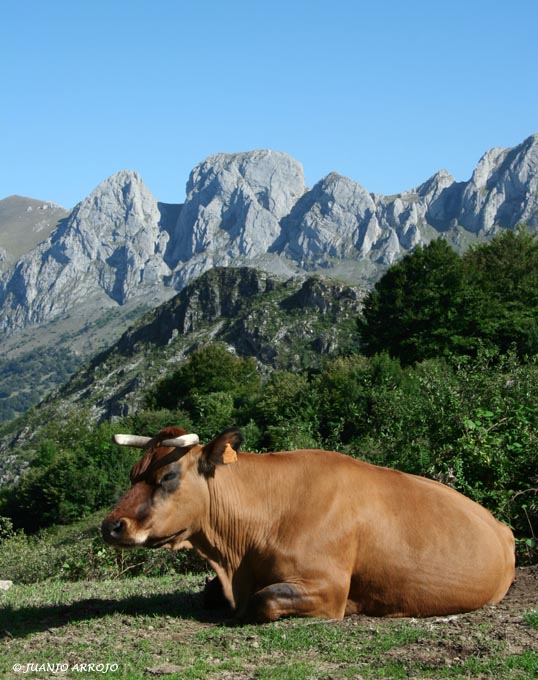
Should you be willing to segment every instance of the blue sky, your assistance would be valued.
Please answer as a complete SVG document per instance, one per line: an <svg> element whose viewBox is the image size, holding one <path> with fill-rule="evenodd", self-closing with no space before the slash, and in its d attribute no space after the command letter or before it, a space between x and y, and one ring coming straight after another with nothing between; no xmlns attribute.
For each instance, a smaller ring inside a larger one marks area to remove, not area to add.
<svg viewBox="0 0 538 680"><path fill-rule="evenodd" d="M3 0L0 6L0 67L2 80L0 182L0 198L16 193L72 207L108 176L124 168L138 171L159 201L182 202L190 169L210 154L268 148L286 152L302 162L309 186L333 170L348 176L373 192L391 194L415 187L441 168L449 170L458 180L468 180L481 155L493 146L514 146L538 130L538 52L536 46L537 0L513 0L509 3L478 0L425 1L297 0L219 0Z"/></svg>

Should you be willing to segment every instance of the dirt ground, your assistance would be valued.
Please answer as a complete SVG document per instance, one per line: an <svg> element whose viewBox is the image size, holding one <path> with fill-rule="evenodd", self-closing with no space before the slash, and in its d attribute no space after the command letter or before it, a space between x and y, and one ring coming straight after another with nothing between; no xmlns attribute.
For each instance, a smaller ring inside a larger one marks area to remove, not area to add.
<svg viewBox="0 0 538 680"><path fill-rule="evenodd" d="M520 654L529 650L538 650L538 629L526 624L523 619L524 615L530 611L538 611L538 565L528 567L522 567L517 569L515 582L507 595L499 605L486 607L474 612L444 617L414 620L414 625L423 626L428 630L439 632L430 641L424 640L414 644L396 648L387 652L387 659L393 654L400 662L423 663L430 667L453 665L459 664L471 656L488 656L496 640L506 647L503 655ZM343 625L373 626L378 630L384 625L390 625L390 620L361 617L352 617L344 620Z"/></svg>

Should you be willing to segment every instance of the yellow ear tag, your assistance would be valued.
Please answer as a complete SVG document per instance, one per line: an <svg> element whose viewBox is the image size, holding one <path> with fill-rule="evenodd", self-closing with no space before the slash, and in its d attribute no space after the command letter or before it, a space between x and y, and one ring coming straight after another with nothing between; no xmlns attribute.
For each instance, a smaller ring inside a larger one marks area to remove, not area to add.
<svg viewBox="0 0 538 680"><path fill-rule="evenodd" d="M229 443L227 443L222 455L222 463L227 464L233 463L237 461L237 454L235 450L231 446Z"/></svg>

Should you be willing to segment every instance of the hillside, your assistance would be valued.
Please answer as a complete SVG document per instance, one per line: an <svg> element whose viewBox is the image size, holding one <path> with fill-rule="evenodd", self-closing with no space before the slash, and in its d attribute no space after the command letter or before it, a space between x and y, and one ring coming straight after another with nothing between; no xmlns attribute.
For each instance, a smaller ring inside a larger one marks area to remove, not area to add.
<svg viewBox="0 0 538 680"><path fill-rule="evenodd" d="M170 300L144 316L130 328L107 350L98 355L84 368L78 371L64 387L26 415L4 428L5 435L0 446L0 486L13 480L35 454L33 441L47 422L69 419L75 413L95 423L131 414L144 404L144 399L157 382L174 371L192 351L210 342L220 342L238 356L253 357L261 369L281 368L299 370L318 367L324 359L352 350L357 345L356 320L361 304L362 294L360 290L345 284L316 277L286 280L271 274L245 268L216 268L203 275Z"/></svg>

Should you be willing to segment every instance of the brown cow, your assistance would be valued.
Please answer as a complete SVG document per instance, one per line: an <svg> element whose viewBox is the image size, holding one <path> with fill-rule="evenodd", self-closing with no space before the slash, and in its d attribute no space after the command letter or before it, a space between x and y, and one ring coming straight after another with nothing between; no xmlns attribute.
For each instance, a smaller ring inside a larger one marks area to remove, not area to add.
<svg viewBox="0 0 538 680"><path fill-rule="evenodd" d="M428 479L368 464L335 452L314 450L260 454L237 453L242 437L237 429L227 430L203 447L197 437L177 428L167 428L154 439L118 436L118 443L147 447L144 457L131 471L132 486L101 526L106 541L119 547L139 546L176 548L193 547L210 563L238 620L272 621L287 615L312 616L337 619L356 612L375 616L430 616L464 612L501 601L514 579L514 538L509 528L495 520L487 510L447 486Z"/></svg>

